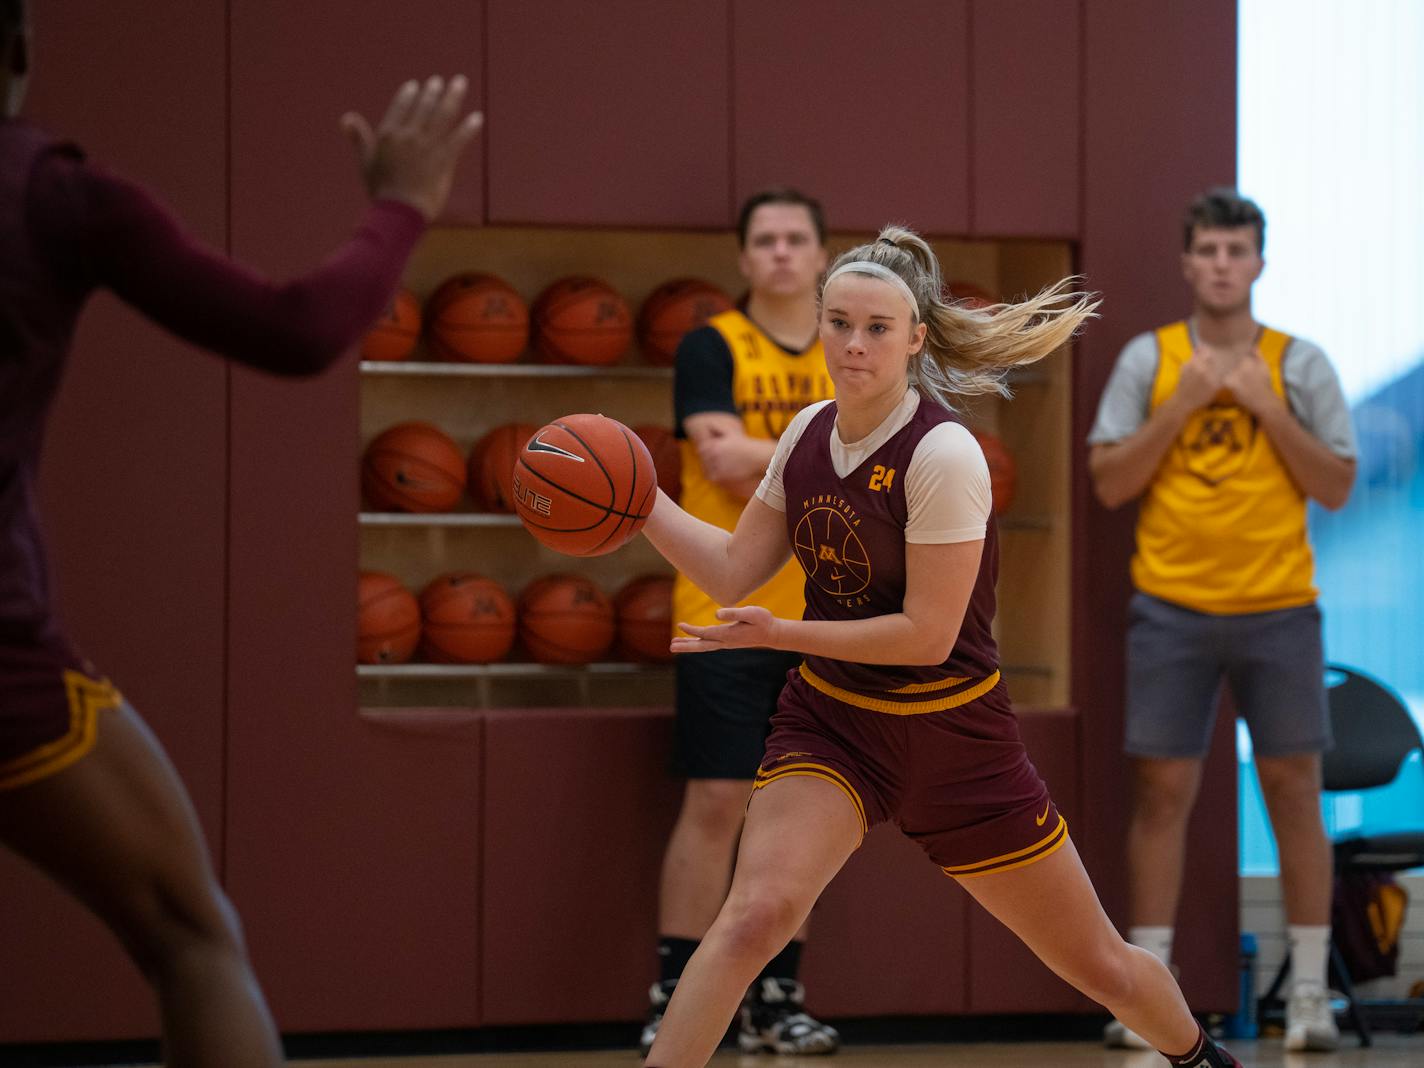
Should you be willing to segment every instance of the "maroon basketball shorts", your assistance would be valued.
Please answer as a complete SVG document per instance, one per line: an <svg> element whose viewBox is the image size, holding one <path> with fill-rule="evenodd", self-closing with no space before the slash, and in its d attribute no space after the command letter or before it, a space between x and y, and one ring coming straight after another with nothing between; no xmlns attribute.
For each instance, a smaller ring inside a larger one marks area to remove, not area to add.
<svg viewBox="0 0 1424 1068"><path fill-rule="evenodd" d="M1067 826L1025 751L1003 682L968 688L957 705L953 697L913 705L949 706L906 714L858 707L851 702L878 704L819 678L803 665L784 689L754 788L759 790L788 777L809 776L826 780L841 789L855 809L864 832L882 821L892 821L948 875L964 878L1023 867L1056 851L1067 839Z"/></svg>
<svg viewBox="0 0 1424 1068"><path fill-rule="evenodd" d="M123 698L107 680L96 677L92 667L77 656L61 638L20 640L0 635L0 790L21 786L53 774L73 764L91 750L97 738L99 712L120 706Z"/></svg>

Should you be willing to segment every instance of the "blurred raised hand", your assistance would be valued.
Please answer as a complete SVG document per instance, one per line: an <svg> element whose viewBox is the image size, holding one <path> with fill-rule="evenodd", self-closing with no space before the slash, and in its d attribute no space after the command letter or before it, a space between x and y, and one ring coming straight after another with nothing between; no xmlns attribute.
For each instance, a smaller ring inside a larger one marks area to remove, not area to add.
<svg viewBox="0 0 1424 1068"><path fill-rule="evenodd" d="M399 87L378 126L373 130L362 115L350 111L341 118L341 126L356 147L363 182L372 199L389 198L409 204L431 221L441 213L449 195L455 169L463 149L483 126L482 112L462 113L468 82L459 74L446 83L441 77L431 77L422 85L412 80Z"/></svg>

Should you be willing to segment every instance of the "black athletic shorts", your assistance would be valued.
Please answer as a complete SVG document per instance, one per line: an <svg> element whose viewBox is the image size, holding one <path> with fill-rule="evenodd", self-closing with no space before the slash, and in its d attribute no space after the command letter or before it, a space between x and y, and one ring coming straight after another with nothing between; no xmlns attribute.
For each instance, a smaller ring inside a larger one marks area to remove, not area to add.
<svg viewBox="0 0 1424 1068"><path fill-rule="evenodd" d="M675 662L676 684L675 741L672 762L673 773L685 778L754 780L762 759L770 722L788 675L803 660L801 654L759 649L741 649L709 653L679 654Z"/></svg>

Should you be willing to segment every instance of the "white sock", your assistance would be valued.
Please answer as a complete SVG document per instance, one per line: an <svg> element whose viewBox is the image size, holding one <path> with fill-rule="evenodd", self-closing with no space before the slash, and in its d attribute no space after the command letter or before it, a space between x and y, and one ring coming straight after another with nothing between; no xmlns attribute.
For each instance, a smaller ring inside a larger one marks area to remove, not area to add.
<svg viewBox="0 0 1424 1068"><path fill-rule="evenodd" d="M1134 926L1129 927L1128 941L1133 945L1146 950L1155 956L1165 965L1170 965L1174 928L1170 926Z"/></svg>
<svg viewBox="0 0 1424 1068"><path fill-rule="evenodd" d="M1295 983L1308 982L1317 983L1322 989L1328 985L1328 957L1331 928L1327 925L1321 926L1308 926L1291 924L1288 928L1292 970Z"/></svg>

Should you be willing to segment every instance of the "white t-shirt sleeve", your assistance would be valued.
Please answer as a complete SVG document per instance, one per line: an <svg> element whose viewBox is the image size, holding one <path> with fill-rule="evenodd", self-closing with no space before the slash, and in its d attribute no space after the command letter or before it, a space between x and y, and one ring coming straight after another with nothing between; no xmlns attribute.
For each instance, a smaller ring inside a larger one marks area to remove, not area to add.
<svg viewBox="0 0 1424 1068"><path fill-rule="evenodd" d="M1285 354L1282 373L1291 409L1305 428L1335 454L1346 459L1357 459L1358 450L1349 408L1333 366L1319 346L1301 339L1294 339Z"/></svg>
<svg viewBox="0 0 1424 1068"><path fill-rule="evenodd" d="M962 424L947 422L936 426L923 436L915 450L905 477L907 507L906 542L922 544L945 544L983 539L986 535L992 501L989 469L982 450L970 432Z"/></svg>
<svg viewBox="0 0 1424 1068"><path fill-rule="evenodd" d="M797 413L781 436L763 479L756 490L756 496L769 506L780 512L786 512L785 496L782 476L788 456L804 432L811 419L831 401L825 400L808 406Z"/></svg>

